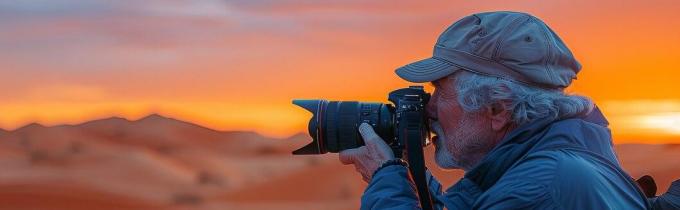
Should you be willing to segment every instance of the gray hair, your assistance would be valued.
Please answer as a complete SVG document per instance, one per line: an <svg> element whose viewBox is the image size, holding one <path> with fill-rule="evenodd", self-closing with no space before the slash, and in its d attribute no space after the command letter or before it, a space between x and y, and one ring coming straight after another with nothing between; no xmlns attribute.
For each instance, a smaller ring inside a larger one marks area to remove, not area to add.
<svg viewBox="0 0 680 210"><path fill-rule="evenodd" d="M587 114L592 111L594 106L592 101L588 98L583 96L566 94L562 91L537 88L500 78L480 75L464 71L458 74L456 81L456 86L459 103L465 112L475 112L485 107L491 106L496 103L504 104L506 109L512 113L512 121L517 125L522 125L538 119L548 118L554 120Z"/></svg>

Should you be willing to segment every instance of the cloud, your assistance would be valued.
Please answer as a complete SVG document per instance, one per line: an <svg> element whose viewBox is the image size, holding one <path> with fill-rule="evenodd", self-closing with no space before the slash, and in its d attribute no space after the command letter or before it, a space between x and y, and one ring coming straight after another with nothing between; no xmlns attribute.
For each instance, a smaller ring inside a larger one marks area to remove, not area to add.
<svg viewBox="0 0 680 210"><path fill-rule="evenodd" d="M655 138L668 137L677 137L680 133L680 100L665 99L667 100L609 100L599 104L602 110L610 122L613 136L620 141L635 141L635 139L630 139L631 136L635 137L646 136L654 136L648 140L652 142L662 141Z"/></svg>
<svg viewBox="0 0 680 210"><path fill-rule="evenodd" d="M393 68L431 55L432 47L440 32L460 17L476 12L495 10L518 10L530 12L544 19L561 35L585 66L573 90L600 100L652 98L657 99L679 99L680 92L674 90L680 41L673 39L680 32L675 1L661 0L653 2L581 1L463 1L251 0L120 0L112 1L80 0L0 0L0 84L0 101L31 98L35 103L48 104L55 101L76 101L79 108L70 110L76 112L96 100L112 101L123 100L145 105L170 101L178 103L198 103L227 104L231 107L247 106L253 103L274 104L282 110L289 106L292 97L366 100L381 101L389 90L408 85L393 74ZM273 126L262 117L248 121L253 125ZM84 102L77 102L78 95L88 96ZM227 116L234 113L223 111L220 116Z"/></svg>
<svg viewBox="0 0 680 210"><path fill-rule="evenodd" d="M112 1L99 1L77 0L5 0L0 2L0 23L6 23L14 21L20 21L40 19L45 19L63 17L85 17L100 16L104 14L107 14L114 9Z"/></svg>

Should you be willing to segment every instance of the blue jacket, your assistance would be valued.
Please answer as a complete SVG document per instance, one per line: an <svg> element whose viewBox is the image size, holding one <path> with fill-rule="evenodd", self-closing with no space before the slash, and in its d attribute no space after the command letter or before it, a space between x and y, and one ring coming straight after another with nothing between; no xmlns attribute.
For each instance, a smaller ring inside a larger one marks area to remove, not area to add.
<svg viewBox="0 0 680 210"><path fill-rule="evenodd" d="M428 173L428 181L436 209L526 209L650 209L650 204L632 179L622 169L613 150L608 124L597 108L593 113L581 118L574 118L555 121L539 120L513 130L474 168L467 172L461 180L443 192L438 181ZM408 171L406 167L396 165L386 167L376 172L362 197L361 209L420 209L414 185L408 178Z"/></svg>

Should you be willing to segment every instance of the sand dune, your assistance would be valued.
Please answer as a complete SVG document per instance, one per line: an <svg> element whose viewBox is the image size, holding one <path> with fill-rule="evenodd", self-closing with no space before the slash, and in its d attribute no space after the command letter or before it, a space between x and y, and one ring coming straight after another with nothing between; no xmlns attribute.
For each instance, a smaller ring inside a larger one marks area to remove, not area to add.
<svg viewBox="0 0 680 210"><path fill-rule="evenodd" d="M0 165L4 166L0 173L0 209L205 209L356 209L365 185L352 166L342 166L337 159L337 153L318 156L291 156L290 151L307 143L309 136L299 134L286 139L273 139L264 137L252 132L228 132L216 131L193 124L157 115L151 115L135 121L115 117L87 122L82 124L47 127L39 124L31 124L12 131L0 131ZM680 177L680 145L616 145L621 163L634 178L649 173L656 178L660 189L665 190L672 180ZM428 166L446 187L462 177L462 171L438 171L431 158L434 149L427 147Z"/></svg>
<svg viewBox="0 0 680 210"><path fill-rule="evenodd" d="M62 182L49 182L41 183L33 181L34 182L24 183L19 182L10 184L2 184L0 192L0 209L15 210L32 210L39 209L62 210L90 210L94 209L103 210L116 210L120 209L141 210L164 209L170 206L150 202L146 200L120 194L96 190L96 188L76 183Z"/></svg>
<svg viewBox="0 0 680 210"><path fill-rule="evenodd" d="M327 163L312 163L307 167L285 176L269 179L268 182L251 185L247 188L238 191L216 196L216 198L236 202L282 202L286 201L297 202L303 201L310 202L318 201L320 202L338 200L346 200L359 198L366 184L356 181L361 179L352 166L344 166L335 160ZM283 189L288 189L289 193L284 193Z"/></svg>
<svg viewBox="0 0 680 210"><path fill-rule="evenodd" d="M634 178L638 178L644 175L651 175L655 178L659 191L665 192L673 180L680 179L680 144L654 145L628 144L623 144L621 145L616 145L616 151L620 161L626 171Z"/></svg>
<svg viewBox="0 0 680 210"><path fill-rule="evenodd" d="M30 124L7 133L0 134L0 162L5 167L0 173L0 190L8 198L24 197L35 191L35 196L58 200L62 191L74 187L70 198L77 198L80 193L84 199L89 199L86 194L107 194L133 198L132 203L139 201L140 206L162 206L166 208L209 208L213 206L223 206L229 204L219 199L206 199L214 195L233 194L249 186L267 183L272 177L287 176L315 164L324 165L330 161L319 157L293 157L289 151L305 143L306 138L300 134L285 140L267 138L252 132L222 132L209 129L193 124L156 115L152 115L135 121L115 117L87 122L82 124L47 127L37 124ZM54 191L47 190L39 191L40 185L63 184ZM137 209L134 205L130 206L122 205L115 209ZM29 209L52 209L29 204ZM25 187L25 191L15 193L14 187ZM74 201L64 198L66 209ZM15 206L21 206L23 202L17 201Z"/></svg>

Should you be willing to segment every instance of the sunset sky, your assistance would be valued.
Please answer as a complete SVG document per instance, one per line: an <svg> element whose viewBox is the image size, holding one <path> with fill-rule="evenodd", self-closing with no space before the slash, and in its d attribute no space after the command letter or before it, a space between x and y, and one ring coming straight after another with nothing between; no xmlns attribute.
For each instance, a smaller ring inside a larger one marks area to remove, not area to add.
<svg viewBox="0 0 680 210"><path fill-rule="evenodd" d="M616 143L680 143L680 8L678 1L626 1L614 0L592 1L480 1L381 1L249 0L231 1L209 0L121 0L111 1L79 0L2 0L0 4L0 128L11 130L35 121L45 125L72 124L113 116L136 119L154 112L219 130L253 130L269 136L284 137L304 130L310 114L290 104L293 98L324 98L334 100L386 101L386 94L393 89L410 85L394 75L394 69L410 62L431 56L433 44L440 33L456 20L473 13L497 10L512 10L528 12L542 19L560 35L583 66L578 79L568 91L592 97L610 121Z"/></svg>

